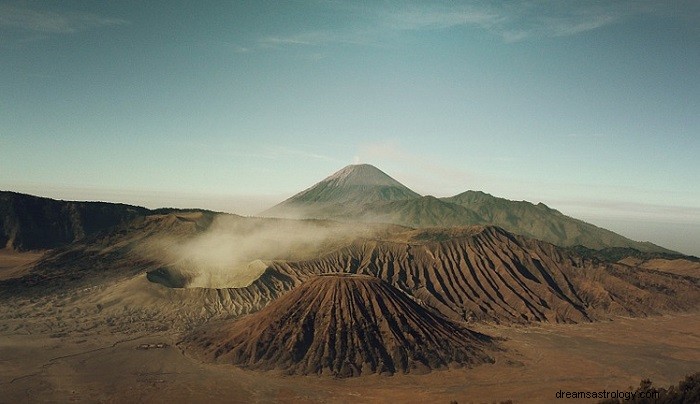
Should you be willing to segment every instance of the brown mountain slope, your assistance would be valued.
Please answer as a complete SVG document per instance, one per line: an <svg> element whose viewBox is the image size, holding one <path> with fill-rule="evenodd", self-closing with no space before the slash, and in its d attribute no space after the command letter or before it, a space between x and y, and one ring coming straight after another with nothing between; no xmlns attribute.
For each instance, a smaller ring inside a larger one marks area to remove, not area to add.
<svg viewBox="0 0 700 404"><path fill-rule="evenodd" d="M212 237L218 234L209 214L192 213L160 215L139 220L107 236L55 250L18 278L0 281L0 304L8 303L0 313L0 322L39 312L51 312L77 301L83 306L79 312L65 311L61 321L35 323L59 333L109 319L111 330L124 330L134 326L134 318L145 319L140 325L148 329L167 328L185 330L210 319L238 317L259 310L312 276L327 273L360 273L380 278L451 319L496 322L578 322L610 318L616 315L642 316L695 309L700 306L700 279L633 265L583 257L572 251L489 227L411 230L396 227L343 235L339 224L331 222L307 223L314 234L324 228L337 240L314 245L280 244L286 238L266 232L253 243L275 247L273 251L248 250L245 261L261 259L266 268L253 268L257 273L246 286L233 288L227 283L207 287L185 284L177 280L200 272L199 261L174 261L162 252L204 251L206 256L228 246L239 252L240 238L224 237L222 243L211 244ZM230 217L234 223L249 223L254 230L266 222L278 234L282 224L295 222ZM147 247L166 233L166 246ZM288 233L297 237L301 228L295 225ZM25 321L14 326L26 327Z"/></svg>
<svg viewBox="0 0 700 404"><path fill-rule="evenodd" d="M66 332L84 328L86 323L103 323L107 318L112 332L120 332L135 327L151 330L167 328L183 330L213 318L235 317L259 310L300 282L300 278L289 276L267 267L269 260L300 260L330 253L358 238L380 237L388 232L404 231L394 226L353 225L334 222L249 218L205 212L177 212L150 215L133 221L110 232L50 251L18 275L0 281L0 330L7 326L5 320L33 316L38 312L55 313L57 306L81 304L80 310L61 316L61 320L34 323L32 332ZM25 322L18 322L17 327L30 326ZM197 282L209 277L212 283Z"/></svg>
<svg viewBox="0 0 700 404"><path fill-rule="evenodd" d="M294 374L325 374L341 377L356 376L365 373L387 373L419 371L442 368L451 365L469 365L493 361L482 351L490 344L490 338L462 327L423 308L403 293L375 277L359 275L329 275L311 278L261 311L232 323L197 331L186 338L182 345L188 350L209 360L262 370L281 369Z"/></svg>
<svg viewBox="0 0 700 404"><path fill-rule="evenodd" d="M435 308L445 315L455 319L516 322L544 321L551 322L578 322L607 318L612 315L649 315L672 311L694 309L700 302L700 280L584 258L548 243L513 235L495 227L475 227L467 229L437 230L418 230L395 237L395 241L388 240L359 242L318 259L295 262L272 262L271 268L293 279L303 279L312 274L346 272L372 275L384 280Z"/></svg>

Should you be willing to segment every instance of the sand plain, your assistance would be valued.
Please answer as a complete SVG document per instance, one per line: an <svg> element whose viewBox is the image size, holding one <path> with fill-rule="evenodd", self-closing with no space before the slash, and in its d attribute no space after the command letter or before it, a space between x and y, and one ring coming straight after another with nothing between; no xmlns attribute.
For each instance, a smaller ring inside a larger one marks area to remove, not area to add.
<svg viewBox="0 0 700 404"><path fill-rule="evenodd" d="M231 365L203 363L187 356L177 345L181 336L177 333L140 333L115 335L98 333L88 336L21 335L5 332L0 337L0 403L32 402L331 402L346 403L369 402L432 402L489 403L510 400L517 403L567 401L554 399L557 390L576 391L627 390L638 385L641 378L649 378L659 387L675 383L684 376L700 369L700 312L644 318L616 318L608 322L577 324L546 324L523 326L479 325L477 330L499 338L505 350L496 355L496 363L467 368L433 371L425 375L397 374L392 376L372 375L341 379L318 376L287 376L274 371L264 372L243 370ZM597 400L572 400L568 402L593 402Z"/></svg>

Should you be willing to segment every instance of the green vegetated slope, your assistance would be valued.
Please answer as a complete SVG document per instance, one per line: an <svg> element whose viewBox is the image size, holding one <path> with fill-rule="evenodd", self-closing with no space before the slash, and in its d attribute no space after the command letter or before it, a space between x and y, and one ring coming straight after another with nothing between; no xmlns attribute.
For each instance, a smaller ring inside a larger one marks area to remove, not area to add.
<svg viewBox="0 0 700 404"><path fill-rule="evenodd" d="M473 225L495 225L514 233L531 237L566 247L579 245L595 249L618 247L632 248L640 251L667 253L672 252L651 243L634 241L613 232L565 215L541 203L535 204L525 201L514 201L496 197L480 191L468 191L448 198L436 198L432 196L422 196L406 187L377 168L367 164L347 166L308 189L295 195L261 214L265 216L332 219L383 222L419 228L424 227L455 227Z"/></svg>

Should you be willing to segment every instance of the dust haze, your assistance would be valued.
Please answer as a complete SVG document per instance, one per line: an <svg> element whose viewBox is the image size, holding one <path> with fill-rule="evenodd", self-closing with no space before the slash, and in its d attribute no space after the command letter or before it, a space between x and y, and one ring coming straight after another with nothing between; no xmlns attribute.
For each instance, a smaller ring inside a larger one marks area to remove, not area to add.
<svg viewBox="0 0 700 404"><path fill-rule="evenodd" d="M221 215L216 217L209 228L190 237L164 236L155 236L136 248L135 252L144 258L158 262L162 267L148 279L174 287L227 288L245 287L259 277L267 267L267 263L274 260L298 260L307 259L340 246L361 236L373 233L368 226L337 223L314 220L299 221L284 219L269 219L247 218L225 215Z"/></svg>

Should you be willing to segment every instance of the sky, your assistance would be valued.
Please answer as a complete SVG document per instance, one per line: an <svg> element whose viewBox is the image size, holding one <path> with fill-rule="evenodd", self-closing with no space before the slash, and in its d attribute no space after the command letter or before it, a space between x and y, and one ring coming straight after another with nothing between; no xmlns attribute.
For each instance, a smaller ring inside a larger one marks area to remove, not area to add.
<svg viewBox="0 0 700 404"><path fill-rule="evenodd" d="M510 199L544 203L564 213L640 240L700 256L700 4L693 0L659 1L640 0L404 1L76 1L0 1L0 189L64 199L113 201L156 207L196 207L253 215L325 178L349 163L371 163L422 195L449 196L471 189Z"/></svg>

